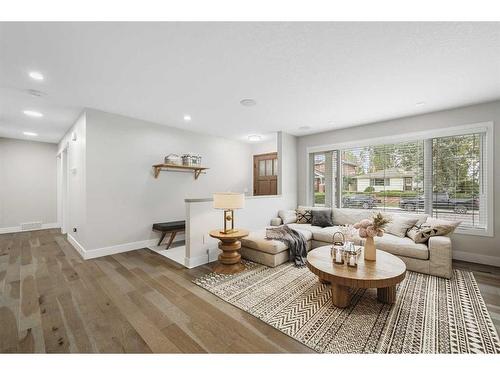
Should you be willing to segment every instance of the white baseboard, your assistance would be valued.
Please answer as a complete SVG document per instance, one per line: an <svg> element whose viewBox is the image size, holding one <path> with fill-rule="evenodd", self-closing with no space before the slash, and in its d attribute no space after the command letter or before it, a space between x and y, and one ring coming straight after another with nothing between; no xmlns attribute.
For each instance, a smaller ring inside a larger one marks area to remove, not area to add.
<svg viewBox="0 0 500 375"><path fill-rule="evenodd" d="M83 259L87 259L86 256L86 252L83 246L73 237L69 234L67 234L67 238L70 243L77 251Z"/></svg>
<svg viewBox="0 0 500 375"><path fill-rule="evenodd" d="M56 228L60 228L60 224L58 223L47 223L42 225L40 229L21 230L21 226L19 226L0 228L0 234L4 234L22 232L38 230L51 229Z"/></svg>
<svg viewBox="0 0 500 375"><path fill-rule="evenodd" d="M85 250L85 255L84 259L90 259L110 255L116 254L129 251L135 250L143 248L147 248L156 244L158 240L157 238L152 239L127 243L106 247L89 250Z"/></svg>
<svg viewBox="0 0 500 375"><path fill-rule="evenodd" d="M453 250L452 255L453 259L465 261L475 263L500 267L500 257L497 257L472 253L468 252L458 251Z"/></svg>
<svg viewBox="0 0 500 375"><path fill-rule="evenodd" d="M220 252L220 250L216 248L217 249L210 249L209 252L209 256L205 255L198 256L194 257L189 257L191 258L186 257L184 263L187 268L194 268L201 265L217 260L217 258Z"/></svg>

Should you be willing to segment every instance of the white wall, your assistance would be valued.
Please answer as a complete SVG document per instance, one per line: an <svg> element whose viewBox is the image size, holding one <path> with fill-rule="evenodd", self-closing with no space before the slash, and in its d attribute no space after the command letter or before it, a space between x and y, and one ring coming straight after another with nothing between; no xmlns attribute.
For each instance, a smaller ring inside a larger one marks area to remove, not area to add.
<svg viewBox="0 0 500 375"><path fill-rule="evenodd" d="M251 144L251 149L252 155L266 154L267 153L277 152L277 134L275 134L268 140Z"/></svg>
<svg viewBox="0 0 500 375"><path fill-rule="evenodd" d="M218 248L218 240L211 238L208 234L210 230L222 228L223 224L223 211L213 209L213 203L211 198L197 200L186 200L186 216L187 220L186 247L186 254L185 265L190 268L215 260L220 251ZM270 220L277 216L278 211L282 209L296 209L296 203L284 196L279 195L277 196L263 196L247 197L245 203L245 209L235 210L234 219L236 228L243 228L251 231L256 230L263 229L270 225Z"/></svg>
<svg viewBox="0 0 500 375"><path fill-rule="evenodd" d="M307 204L307 171L306 156L308 147L356 141L360 139L366 139L397 135L418 131L423 131L490 121L494 121L494 150L500 150L500 101L486 103L416 116L360 126L300 137L298 141L298 177L300 182L298 188L300 204ZM494 237L464 235L454 234L453 239L454 258L500 266L500 173L495 173L494 178L494 213ZM494 152L494 170L497 171L500 164L500 152Z"/></svg>
<svg viewBox="0 0 500 375"><path fill-rule="evenodd" d="M277 135L277 145L279 169L278 182L280 195L274 196L268 196L246 197L245 209L235 210L235 227L247 229L251 231L265 228L269 225L272 218L277 217L278 210L285 209L295 209L297 205L297 141L296 137L280 131ZM213 209L211 198L186 200L186 221L187 228L186 237L186 253L185 266L194 267L216 259L216 255L220 252L217 247L218 241L210 237L208 233L211 229L221 228L223 224L221 211Z"/></svg>
<svg viewBox="0 0 500 375"><path fill-rule="evenodd" d="M280 194L287 198L292 204L297 204L298 192L298 171L297 166L298 160L297 137L283 132L278 132L278 154L279 174L280 178L278 178L278 194Z"/></svg>
<svg viewBox="0 0 500 375"><path fill-rule="evenodd" d="M217 191L229 191L242 192L252 190L251 150L250 145L222 138L209 136L95 110L86 110L86 200L87 204L85 230L86 235L85 244L86 250L96 255L122 248L139 247L157 239L158 235L150 230L153 223L186 219L184 198L206 197ZM158 180L153 177L152 165L162 162L164 157L170 153L182 154L188 152L196 152L203 156L203 165L211 169L194 181L193 173L161 171ZM114 247L107 250L101 250L109 247Z"/></svg>
<svg viewBox="0 0 500 375"><path fill-rule="evenodd" d="M0 233L15 232L20 230L21 223L34 222L43 222L43 228L57 227L57 192L56 181L57 161L56 157L57 151L57 144L0 138Z"/></svg>

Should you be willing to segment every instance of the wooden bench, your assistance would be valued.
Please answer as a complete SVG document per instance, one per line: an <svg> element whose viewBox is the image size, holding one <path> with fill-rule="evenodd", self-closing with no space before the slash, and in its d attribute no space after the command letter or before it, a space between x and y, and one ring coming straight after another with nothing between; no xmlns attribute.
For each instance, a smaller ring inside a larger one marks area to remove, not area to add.
<svg viewBox="0 0 500 375"><path fill-rule="evenodd" d="M152 229L156 231L162 232L162 235L159 241L157 246L160 246L167 233L170 233L170 237L167 244L166 249L169 249L175 237L178 232L185 232L185 220L182 221L177 221L161 223L157 223L153 224Z"/></svg>

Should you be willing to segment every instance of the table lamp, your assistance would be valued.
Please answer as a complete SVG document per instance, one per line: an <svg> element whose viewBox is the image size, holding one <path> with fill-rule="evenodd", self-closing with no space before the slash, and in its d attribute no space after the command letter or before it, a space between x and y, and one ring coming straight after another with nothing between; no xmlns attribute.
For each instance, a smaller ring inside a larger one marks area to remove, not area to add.
<svg viewBox="0 0 500 375"><path fill-rule="evenodd" d="M244 194L239 193L225 192L220 193L214 193L213 198L213 207L216 209L220 209L224 210L224 230L219 231L224 234L228 234L236 232L234 228L234 209L244 208ZM231 225L229 230L227 227L229 221Z"/></svg>

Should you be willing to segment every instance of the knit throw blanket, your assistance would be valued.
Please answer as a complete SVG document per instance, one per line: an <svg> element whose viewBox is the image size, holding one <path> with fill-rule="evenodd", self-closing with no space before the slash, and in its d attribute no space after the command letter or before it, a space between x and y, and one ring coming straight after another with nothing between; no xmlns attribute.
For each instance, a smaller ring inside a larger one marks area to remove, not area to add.
<svg viewBox="0 0 500 375"><path fill-rule="evenodd" d="M294 262L296 267L300 267L305 266L306 262L307 254L306 245L306 241L303 235L297 231L293 229L288 227L287 224L279 227L267 228L266 231L266 238L283 242L288 247L289 251L289 260Z"/></svg>

